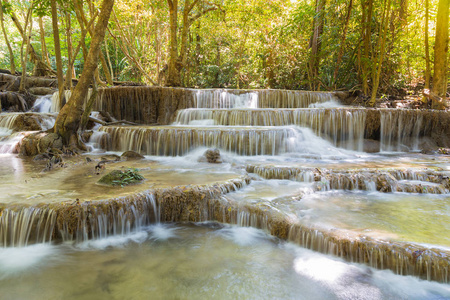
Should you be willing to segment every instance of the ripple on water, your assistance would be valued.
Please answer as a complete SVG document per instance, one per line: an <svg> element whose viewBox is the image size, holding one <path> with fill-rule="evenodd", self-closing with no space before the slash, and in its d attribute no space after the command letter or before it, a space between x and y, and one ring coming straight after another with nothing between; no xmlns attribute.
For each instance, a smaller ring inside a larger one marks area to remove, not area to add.
<svg viewBox="0 0 450 300"><path fill-rule="evenodd" d="M209 223L188 225L168 224L151 226L144 230L125 236L112 237L81 244L37 245L21 248L8 248L0 251L0 266L2 299L48 299L52 298L77 299L149 299L181 298L186 299L338 299L445 299L450 297L450 286L442 284L423 281L412 277L395 275L389 271L380 271L362 265L349 263L287 243L268 235L261 230Z"/></svg>

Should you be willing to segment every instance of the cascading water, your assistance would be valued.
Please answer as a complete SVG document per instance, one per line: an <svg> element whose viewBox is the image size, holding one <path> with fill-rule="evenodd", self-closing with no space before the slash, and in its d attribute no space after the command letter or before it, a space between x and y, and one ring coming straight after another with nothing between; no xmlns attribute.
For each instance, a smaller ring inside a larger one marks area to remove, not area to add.
<svg viewBox="0 0 450 300"><path fill-rule="evenodd" d="M419 114L411 114L407 111L403 112L401 110L391 111L385 109L380 111L381 115L381 125L380 132L381 151L404 151L406 146L414 150L418 150L419 137L423 122L423 117Z"/></svg>
<svg viewBox="0 0 450 300"><path fill-rule="evenodd" d="M204 124L230 126L281 126L296 125L313 129L315 134L328 140L336 146L351 150L362 151L364 137L366 116L364 109L346 109L341 109L236 109L222 110L206 109L188 109L178 111L175 124L180 125L199 125Z"/></svg>
<svg viewBox="0 0 450 300"><path fill-rule="evenodd" d="M32 108L31 107L31 111L42 113L46 113L57 112L56 110L52 111L52 109L56 109L57 104L53 104L53 101L56 101L57 97L54 97L54 94L50 95L47 95L38 97L35 102Z"/></svg>
<svg viewBox="0 0 450 300"><path fill-rule="evenodd" d="M142 188L114 188L95 185L94 165L108 159L91 154L97 162L77 162L87 167L71 177L70 172L60 179L67 184L75 179L86 190L104 193L105 197L92 199L92 193L75 194L73 185L63 194L51 190L33 195L10 194L30 203L24 206L2 205L0 219L0 241L2 246L27 248L34 244L58 245L61 241L82 249L93 247L115 251L118 241L126 240L125 245L149 243L159 245L177 234L164 231L164 222L215 222L237 224L245 232L260 228L276 237L315 251L315 255L297 258L293 263L296 274L313 274L308 279L315 283L322 275L316 262L326 260L325 272L331 276L338 276L337 271L329 267L336 265L345 269L356 268L366 284L377 282L374 274L390 275L395 280L420 280L373 269L388 269L396 274L409 275L439 282L449 282L450 254L448 238L438 233L447 231L448 224L447 203L450 186L448 176L450 161L441 162L430 156L384 153L373 155L362 152L365 138L379 137L383 152L417 150L420 137L425 136L439 125L428 122L431 117L416 111L407 110L397 111L340 107L332 93L285 91L188 90L138 87L125 89L113 88L101 91L98 106L120 119L148 123L171 119L161 115L161 95L168 95L170 109L179 108L174 126L103 126L91 136L92 147L97 152L134 150L150 156L142 161L145 180ZM197 161L206 148L219 148L224 162L218 165ZM439 283L431 283L439 295L450 296L450 291ZM165 187L158 186L164 175L170 183L185 175L181 183ZM47 195L52 195L49 204L36 204ZM123 162L116 169L134 166L130 161ZM33 177L19 180L37 186ZM255 241L248 237L237 243L241 245ZM176 104L176 98L182 94L186 102ZM331 294L340 299L337 288L331 288ZM347 263L329 255L370 267ZM388 296L387 290L398 292L395 288L379 289ZM127 94L136 97L127 106ZM229 171L235 179L221 178ZM353 285L358 276L345 279ZM352 291L347 283L339 290ZM108 171L114 168L114 163L104 165ZM227 239L235 233L225 230ZM218 223L203 223L215 228ZM161 169L152 174L156 164ZM102 265L116 264L116 259ZM0 278L4 271L0 264ZM420 284L413 284L417 292ZM123 192L120 197L111 194Z"/></svg>

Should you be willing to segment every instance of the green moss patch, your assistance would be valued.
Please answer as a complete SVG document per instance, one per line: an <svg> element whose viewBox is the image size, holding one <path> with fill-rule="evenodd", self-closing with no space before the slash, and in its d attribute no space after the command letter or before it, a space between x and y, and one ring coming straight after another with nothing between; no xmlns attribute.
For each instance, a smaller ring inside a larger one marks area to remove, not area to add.
<svg viewBox="0 0 450 300"><path fill-rule="evenodd" d="M139 183L144 180L144 177L138 173L139 169L128 169L124 171L119 170L115 170L103 176L98 182L100 184L108 185L113 186L120 186L122 187L127 185Z"/></svg>

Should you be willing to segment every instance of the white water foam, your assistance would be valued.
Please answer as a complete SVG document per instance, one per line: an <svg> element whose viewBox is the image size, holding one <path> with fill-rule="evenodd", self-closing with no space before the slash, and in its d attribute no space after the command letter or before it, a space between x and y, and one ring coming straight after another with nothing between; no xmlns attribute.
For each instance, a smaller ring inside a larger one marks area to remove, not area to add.
<svg viewBox="0 0 450 300"><path fill-rule="evenodd" d="M0 248L0 279L18 275L23 272L29 272L35 269L38 270L44 266L48 266L51 262L62 260L62 255L58 247L48 244L38 244L30 246L17 248L16 247L4 248Z"/></svg>
<svg viewBox="0 0 450 300"><path fill-rule="evenodd" d="M268 235L264 231L250 227L228 226L224 228L217 231L217 234L241 246L251 246L260 243L266 242L271 239L276 239Z"/></svg>
<svg viewBox="0 0 450 300"><path fill-rule="evenodd" d="M39 96L36 100L32 108L31 107L31 111L43 113L48 113L52 112L52 99L53 95L46 95L44 96Z"/></svg>
<svg viewBox="0 0 450 300"><path fill-rule="evenodd" d="M16 133L2 140L0 140L0 154L8 154L13 153L16 148L18 143L24 138L24 135L23 134L19 132L20 133Z"/></svg>
<svg viewBox="0 0 450 300"><path fill-rule="evenodd" d="M140 231L125 235L116 235L103 238L95 240L88 240L84 242L75 245L76 248L83 250L89 250L91 249L102 250L106 249L110 247L122 247L132 242L139 243L143 243L148 237L148 233L145 231Z"/></svg>
<svg viewBox="0 0 450 300"><path fill-rule="evenodd" d="M151 240L160 241L164 241L177 237L176 231L180 229L172 226L168 224L163 224L159 223L151 226L149 226L150 238Z"/></svg>
<svg viewBox="0 0 450 300"><path fill-rule="evenodd" d="M312 108L333 108L342 107L346 107L346 106L339 103L338 101L334 100L329 100L331 101L321 102L312 103L307 107Z"/></svg>

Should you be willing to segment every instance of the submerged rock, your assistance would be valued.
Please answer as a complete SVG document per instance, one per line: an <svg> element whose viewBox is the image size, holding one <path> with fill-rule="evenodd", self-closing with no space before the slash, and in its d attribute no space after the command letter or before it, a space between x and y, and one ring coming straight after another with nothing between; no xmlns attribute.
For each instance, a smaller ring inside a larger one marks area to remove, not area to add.
<svg viewBox="0 0 450 300"><path fill-rule="evenodd" d="M122 187L126 185L135 184L141 182L145 178L141 175L140 175L136 169L129 169L125 171L117 170L111 171L111 172L103 176L97 183L112 186L122 186Z"/></svg>
<svg viewBox="0 0 450 300"><path fill-rule="evenodd" d="M121 156L121 157L126 159L127 160L135 160L144 159L145 157L137 152L133 151L125 151Z"/></svg>
<svg viewBox="0 0 450 300"><path fill-rule="evenodd" d="M121 160L120 156L119 156L115 154L107 154L109 155L105 155L101 157L101 160L104 161L119 161Z"/></svg>
<svg viewBox="0 0 450 300"><path fill-rule="evenodd" d="M371 139L365 139L363 143L363 151L369 153L376 153L380 151L380 148L381 144L379 141Z"/></svg>
<svg viewBox="0 0 450 300"><path fill-rule="evenodd" d="M218 163L222 163L223 162L221 157L219 149L208 149L198 160L198 162Z"/></svg>

